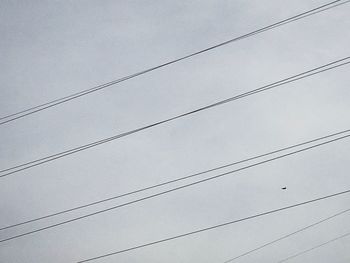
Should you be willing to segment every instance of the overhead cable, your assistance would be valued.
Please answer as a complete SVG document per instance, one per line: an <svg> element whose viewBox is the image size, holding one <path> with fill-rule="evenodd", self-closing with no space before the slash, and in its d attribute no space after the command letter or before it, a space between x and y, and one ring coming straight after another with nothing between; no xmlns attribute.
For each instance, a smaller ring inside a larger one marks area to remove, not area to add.
<svg viewBox="0 0 350 263"><path fill-rule="evenodd" d="M131 247L113 252L90 258L79 261L77 263L89 262L103 258L115 255L120 254L142 248L155 245L161 243L170 241L176 239L182 238L188 236L215 229L223 227L245 221L264 216L285 210L301 206L312 203L331 198L337 196L345 194L350 193L350 189L345 191L333 194L302 202L272 210L265 212L257 214L231 221L216 225L196 230L178 235L162 239L147 243Z"/></svg>
<svg viewBox="0 0 350 263"><path fill-rule="evenodd" d="M323 140L333 137L348 133L350 132L350 129L349 129L334 133L296 144L275 150L262 154L251 157L238 161L233 162L203 171L185 176L170 180L164 182L149 186L138 189L128 192L114 196L106 198L68 209L28 220L3 227L0 227L0 231L11 228L23 225L45 219L85 208L117 199L123 197L131 195L153 189L170 184L188 179L197 177L204 174L226 168L236 165L251 161L274 154L312 143Z"/></svg>
<svg viewBox="0 0 350 263"><path fill-rule="evenodd" d="M328 241L318 245L311 248L298 253L291 256L282 260L278 261L278 263L280 263L285 262L289 260L297 257L307 253L314 250L322 247L339 240L344 238L350 236L350 232L349 232L345 234L337 237Z"/></svg>
<svg viewBox="0 0 350 263"><path fill-rule="evenodd" d="M103 144L149 129L175 120L181 118L203 111L249 96L275 88L293 82L315 75L347 65L350 63L350 56L328 63L292 76L258 88L240 94L196 109L147 125L139 128L122 133L100 140L67 150L24 163L0 170L0 177L3 177L23 171L61 158L87 149Z"/></svg>
<svg viewBox="0 0 350 263"><path fill-rule="evenodd" d="M216 179L222 178L222 177L258 166L267 163L299 153L313 149L320 146L328 144L345 139L350 137L350 135L346 135L341 137L330 140L310 146L268 159L252 164L230 171L213 176L206 178L190 183L154 194L114 206L94 212L77 217L64 221L44 227L40 228L20 234L0 240L0 243L3 242L15 239L36 233L49 229L64 225L69 223L88 218L89 217L104 213L124 207L133 204L157 197L196 185Z"/></svg>
<svg viewBox="0 0 350 263"><path fill-rule="evenodd" d="M0 125L11 122L18 119L22 118L59 105L89 94L105 89L111 86L137 77L142 75L190 58L209 51L255 35L281 26L325 11L348 3L350 0L345 1L341 0L337 0L328 3L282 20L269 25L258 29L240 36L201 50L195 52L173 60L164 63L141 71L109 82L62 97L36 106L31 107L21 111L4 116L0 118Z"/></svg>
<svg viewBox="0 0 350 263"><path fill-rule="evenodd" d="M291 233L285 235L279 238L273 240L255 248L248 251L239 255L224 262L225 263L227 263L235 261L238 259L248 255L259 250L283 240L292 236L299 233L309 229L325 222L335 218L346 213L350 211L350 209L346 209L323 219L316 222L305 227L299 229Z"/></svg>

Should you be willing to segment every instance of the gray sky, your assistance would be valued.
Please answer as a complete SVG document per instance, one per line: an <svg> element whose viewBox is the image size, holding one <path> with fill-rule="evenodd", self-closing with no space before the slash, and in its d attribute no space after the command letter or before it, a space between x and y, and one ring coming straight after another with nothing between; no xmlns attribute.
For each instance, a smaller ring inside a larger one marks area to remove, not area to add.
<svg viewBox="0 0 350 263"><path fill-rule="evenodd" d="M229 39L328 2L312 0L158 1L1 1L0 18L1 116L112 80ZM146 131L1 179L0 190L0 226L4 226L200 171L282 147L349 128L350 96L348 66L204 112ZM60 106L0 127L0 149L1 169L110 136L232 96L349 55L349 4L227 46ZM165 196L60 227L0 244L0 262L25 262L72 262L272 209L348 189L350 184L349 140L333 144ZM219 263L266 242L349 207L350 195L334 199L166 243L107 258L95 262L215 262ZM275 262L294 253L350 231L350 215L344 215L244 258L238 262ZM349 238L296 259L291 262L349 262ZM3 238L78 215L104 208L135 198L136 196L118 200L79 212L0 233ZM280 190L287 185L287 191Z"/></svg>

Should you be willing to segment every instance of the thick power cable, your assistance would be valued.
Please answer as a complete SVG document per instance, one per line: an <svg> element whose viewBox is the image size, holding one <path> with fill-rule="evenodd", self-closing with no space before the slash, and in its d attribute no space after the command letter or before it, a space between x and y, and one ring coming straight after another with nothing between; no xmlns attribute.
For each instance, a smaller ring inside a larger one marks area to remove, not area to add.
<svg viewBox="0 0 350 263"><path fill-rule="evenodd" d="M39 105L5 116L1 117L0 120L4 120L0 124L1 125L27 116L67 102L80 97L90 94L94 92L99 91L111 86L145 74L170 65L181 61L229 44L261 33L275 28L307 17L348 3L350 0L345 1L341 0L337 0L320 6L316 8L312 9L291 17L261 28L246 34L215 45L190 54L167 62L159 65L121 78L107 83L66 96L59 98L43 104Z"/></svg>
<svg viewBox="0 0 350 263"><path fill-rule="evenodd" d="M321 244L313 247L309 249L303 251L293 255L278 262L279 263L285 262L289 260L297 257L307 253L314 250L322 247L339 240L344 238L350 236L350 232L349 232L345 234L337 237Z"/></svg>
<svg viewBox="0 0 350 263"><path fill-rule="evenodd" d="M292 236L299 233L309 229L325 222L335 218L346 213L350 211L350 209L347 209L332 215L328 217L318 221L305 227L299 229L291 233L285 235L272 241L266 243L260 246L246 252L228 260L223 263L227 263L235 261L238 259L248 255L261 249L266 247L283 240Z"/></svg>
<svg viewBox="0 0 350 263"><path fill-rule="evenodd" d="M194 178L200 175L215 171L232 166L255 160L264 157L284 151L323 140L350 132L350 129L345 130L320 137L300 143L289 146L272 151L262 154L251 157L238 161L233 162L203 171L185 176L167 181L150 186L138 189L125 193L114 196L75 207L43 216L32 219L0 228L0 231L11 228L23 225L45 219L85 208L117 199L123 197L153 189L173 183L182 181L187 179Z"/></svg>
<svg viewBox="0 0 350 263"><path fill-rule="evenodd" d="M345 191L333 194L306 201L276 209L246 217L236 220L231 221L224 223L197 230L179 235L167 238L136 246L121 250L102 255L95 257L79 261L76 263L80 263L92 261L111 256L115 255L120 254L134 250L154 245L161 243L188 236L215 229L230 225L244 221L264 216L285 210L301 206L319 201L345 194L350 193L350 189Z"/></svg>
<svg viewBox="0 0 350 263"><path fill-rule="evenodd" d="M32 234L63 225L76 221L100 214L120 208L126 206L144 201L150 199L157 197L189 187L213 180L221 178L228 175L267 163L289 156L309 150L324 145L348 138L350 137L350 135L346 135L341 137L300 149L295 151L262 161L249 165L230 171L213 176L190 183L177 187L164 191L141 198L131 201L114 206L106 209L101 210L81 216L44 227L31 231L27 232L14 236L0 240L0 243L3 242L15 239Z"/></svg>
<svg viewBox="0 0 350 263"><path fill-rule="evenodd" d="M312 69L278 81L244 93L217 102L182 114L177 115L167 119L147 125L142 127L107 138L100 140L74 148L51 155L18 165L7 168L0 171L0 177L4 177L45 163L50 162L75 153L106 143L137 133L175 120L181 118L206 110L249 96L275 88L280 86L306 78L315 75L347 65L350 63L350 56L334 61Z"/></svg>

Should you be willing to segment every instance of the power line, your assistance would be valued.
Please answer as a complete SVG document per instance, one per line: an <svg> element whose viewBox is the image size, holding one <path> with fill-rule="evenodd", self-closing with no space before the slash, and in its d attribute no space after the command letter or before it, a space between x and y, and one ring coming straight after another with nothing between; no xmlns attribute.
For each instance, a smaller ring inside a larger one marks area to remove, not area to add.
<svg viewBox="0 0 350 263"><path fill-rule="evenodd" d="M132 130L90 143L74 148L41 158L4 169L0 171L0 177L4 177L48 162L59 159L66 156L106 143L113 141L120 138L158 126L175 120L184 117L206 110L249 96L275 88L296 81L334 69L346 65L350 63L349 59L350 57L346 57L323 65L275 82L247 92L207 105L169 118Z"/></svg>
<svg viewBox="0 0 350 263"><path fill-rule="evenodd" d="M153 189L173 183L182 181L183 180L193 178L203 174L215 171L232 166L254 160L274 154L301 146L319 141L336 136L350 132L350 129L345 130L320 137L300 143L289 146L272 151L262 154L251 157L238 161L233 162L203 171L185 176L167 181L150 186L138 189L122 194L121 194L93 202L57 212L25 221L0 228L0 231L11 228L23 225L52 217L70 212L81 209L113 200L123 197Z"/></svg>
<svg viewBox="0 0 350 263"><path fill-rule="evenodd" d="M11 122L18 119L28 116L72 100L107 88L111 86L159 69L190 58L209 51L229 44L264 32L275 28L307 17L345 4L349 2L350 0L342 2L342 0L337 0L320 6L316 8L309 10L299 14L280 21L261 28L229 40L204 49L195 52L190 54L147 69L118 79L107 83L103 84L66 96L17 112L1 117L0 120L5 120L1 122L0 121L0 125Z"/></svg>
<svg viewBox="0 0 350 263"><path fill-rule="evenodd" d="M313 247L309 249L303 251L293 255L278 262L279 263L285 262L293 258L300 256L318 248L322 247L331 243L337 241L350 235L350 232L343 235L337 237L321 244Z"/></svg>
<svg viewBox="0 0 350 263"><path fill-rule="evenodd" d="M347 191L340 192L333 194L306 201L276 209L261 213L235 220L220 224L201 229L175 236L155 241L136 246L121 250L110 253L95 257L79 261L76 263L80 263L92 261L103 258L127 252L145 247L161 243L180 238L187 236L197 234L206 231L226 226L240 222L271 214L285 210L308 204L322 200L334 197L340 195L345 194L350 192L350 190L345 190Z"/></svg>
<svg viewBox="0 0 350 263"><path fill-rule="evenodd" d="M173 192L192 186L223 177L227 175L239 172L254 167L277 160L285 157L293 155L324 145L344 139L350 137L350 135L346 135L341 137L307 147L291 152L275 157L249 165L230 171L213 176L190 183L177 187L164 191L131 201L124 203L105 209L101 210L81 216L44 227L14 236L0 240L0 243L11 240L46 230L52 228L67 224L76 221L83 219L100 214L120 208L126 206L144 201L150 199Z"/></svg>
<svg viewBox="0 0 350 263"><path fill-rule="evenodd" d="M305 227L299 229L293 232L288 234L269 242L262 245L246 252L239 255L224 262L225 263L233 262L234 261L240 258L248 255L254 252L273 244L285 239L296 234L304 231L308 229L313 227L330 220L334 218L350 211L350 209L346 209L333 215L318 221Z"/></svg>

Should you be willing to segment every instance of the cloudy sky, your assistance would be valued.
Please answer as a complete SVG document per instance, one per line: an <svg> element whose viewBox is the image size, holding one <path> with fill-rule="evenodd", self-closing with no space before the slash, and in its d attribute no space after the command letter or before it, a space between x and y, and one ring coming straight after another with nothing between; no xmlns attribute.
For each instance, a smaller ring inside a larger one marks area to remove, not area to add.
<svg viewBox="0 0 350 263"><path fill-rule="evenodd" d="M327 0L272 0L112 1L1 1L0 18L1 116L128 75L221 42L320 5L325 4ZM20 222L208 169L255 155L350 128L350 114L349 66L325 73L203 112L81 152L59 160L3 178L0 183L0 227ZM229 45L31 116L0 127L0 157L2 169L120 133L206 105L350 55L350 3L325 12ZM349 138L303 153L157 198L0 244L0 261L15 263L73 262L228 221L348 189L350 185ZM350 196L345 195L328 200L169 242L102 259L96 262L118 262L221 263L250 249L350 207ZM350 231L350 214L346 214L241 259L237 263L274 262ZM350 237L295 259L291 262L341 263L350 261ZM59 217L0 232L1 239L142 197L144 193L116 200Z"/></svg>

